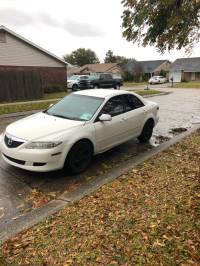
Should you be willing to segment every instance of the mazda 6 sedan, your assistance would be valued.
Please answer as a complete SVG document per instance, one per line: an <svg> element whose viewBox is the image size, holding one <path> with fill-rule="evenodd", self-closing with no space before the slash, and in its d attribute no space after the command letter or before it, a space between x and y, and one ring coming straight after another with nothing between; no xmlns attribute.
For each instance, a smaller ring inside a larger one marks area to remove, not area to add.
<svg viewBox="0 0 200 266"><path fill-rule="evenodd" d="M65 97L55 104L47 109L43 111L22 119L9 125L0 137L0 150L5 161L9 164L27 170L41 172L46 172L61 169L65 166L70 172L76 174L85 170L89 165L92 159L93 155L101 153L111 148L127 141L133 138L138 138L140 142L146 142L151 138L154 126L158 123L158 106L155 102L148 101L136 94L125 91L121 91L102 89L94 89L75 92Z"/></svg>

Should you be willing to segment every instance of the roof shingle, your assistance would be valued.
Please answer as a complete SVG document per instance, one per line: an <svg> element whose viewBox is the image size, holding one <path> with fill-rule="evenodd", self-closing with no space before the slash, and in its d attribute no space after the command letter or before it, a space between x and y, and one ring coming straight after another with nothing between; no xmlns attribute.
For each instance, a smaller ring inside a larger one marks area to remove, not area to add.
<svg viewBox="0 0 200 266"><path fill-rule="evenodd" d="M193 72L200 72L200 57L196 57L192 58L182 58L178 59L171 65L170 70L171 71L176 71Z"/></svg>

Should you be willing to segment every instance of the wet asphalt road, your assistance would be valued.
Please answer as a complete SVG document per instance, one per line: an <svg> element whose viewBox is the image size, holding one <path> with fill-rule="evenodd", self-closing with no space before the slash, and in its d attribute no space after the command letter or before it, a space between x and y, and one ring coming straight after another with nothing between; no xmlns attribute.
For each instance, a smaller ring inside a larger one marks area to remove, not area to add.
<svg viewBox="0 0 200 266"><path fill-rule="evenodd" d="M95 157L91 166L84 174L77 176L70 176L63 170L50 173L36 173L28 172L9 166L0 157L0 231L8 220L17 218L16 217L32 209L32 203L29 199L32 194L32 189L35 189L44 193L59 193L65 190L69 190L70 191L76 188L79 184L104 173L111 170L115 166L139 154L141 154L157 145L162 137L173 137L172 129L177 128L190 128L195 124L200 122L200 90L188 89L177 89L175 90L162 88L163 91L172 91L173 93L163 96L155 96L148 99L158 103L160 107L160 120L154 131L154 135L152 138L151 143L143 145L138 143L137 140L132 140L113 149L101 155ZM5 118L0 120L0 132L2 132L8 124L22 117L14 117L12 118Z"/></svg>

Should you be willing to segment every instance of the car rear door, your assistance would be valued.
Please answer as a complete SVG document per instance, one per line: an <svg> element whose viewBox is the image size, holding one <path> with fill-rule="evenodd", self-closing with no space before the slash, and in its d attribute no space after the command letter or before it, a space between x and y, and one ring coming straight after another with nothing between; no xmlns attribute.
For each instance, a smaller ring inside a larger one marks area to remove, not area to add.
<svg viewBox="0 0 200 266"><path fill-rule="evenodd" d="M126 138L126 129L124 126L124 120L125 122L124 113L125 107L124 103L124 99L123 95L119 95L113 97L109 99L100 112L95 122L95 129L97 148L99 152L101 152L110 148L118 144L123 142ZM98 120L98 117L102 114L110 114L113 120L109 121L105 121L103 122Z"/></svg>
<svg viewBox="0 0 200 266"><path fill-rule="evenodd" d="M137 137L141 132L147 112L147 109L142 101L136 96L132 94L126 94L124 95L125 99L125 108L124 119L125 121L124 126L126 129L126 134L127 139Z"/></svg>

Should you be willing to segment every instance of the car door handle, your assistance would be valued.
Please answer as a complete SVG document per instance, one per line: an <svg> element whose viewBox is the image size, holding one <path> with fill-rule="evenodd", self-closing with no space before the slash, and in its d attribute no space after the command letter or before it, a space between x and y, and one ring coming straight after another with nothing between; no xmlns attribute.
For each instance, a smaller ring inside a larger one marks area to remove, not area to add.
<svg viewBox="0 0 200 266"><path fill-rule="evenodd" d="M121 122L123 122L127 121L127 118L123 118L122 117Z"/></svg>

